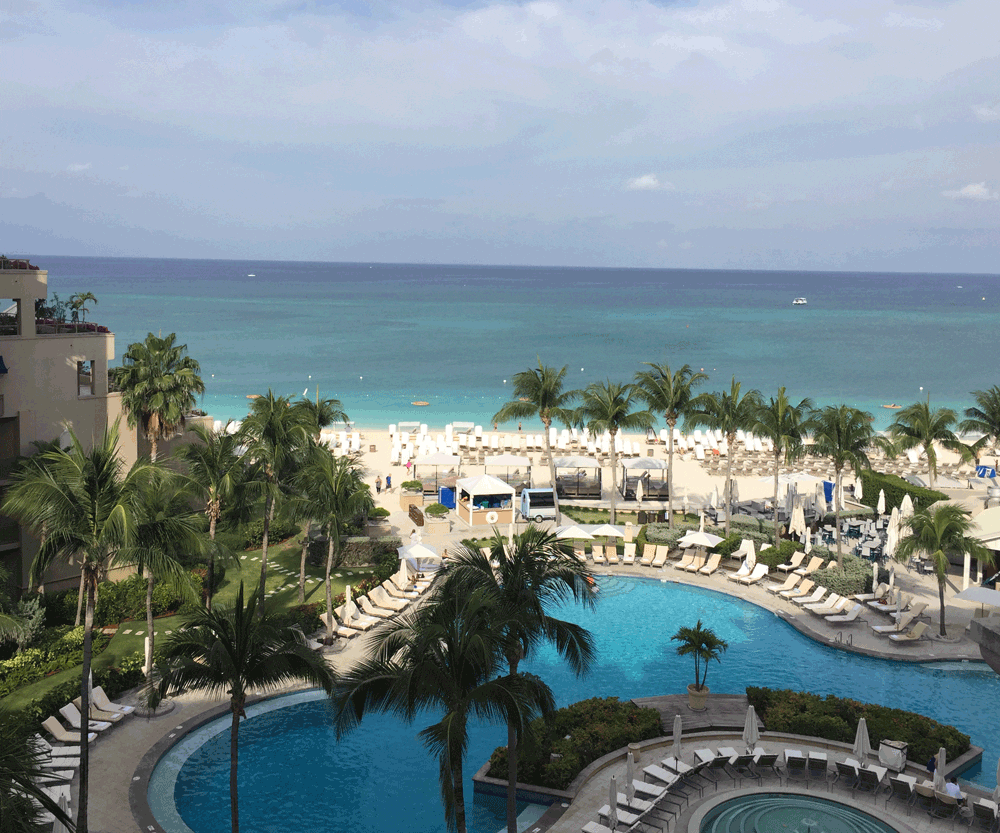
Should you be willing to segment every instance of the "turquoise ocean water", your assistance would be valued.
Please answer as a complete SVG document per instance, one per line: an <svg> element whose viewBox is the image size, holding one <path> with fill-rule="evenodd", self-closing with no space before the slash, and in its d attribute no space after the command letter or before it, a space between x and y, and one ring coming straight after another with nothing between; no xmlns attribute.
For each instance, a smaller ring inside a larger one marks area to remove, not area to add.
<svg viewBox="0 0 1000 833"><path fill-rule="evenodd" d="M383 428L393 422L418 419L438 428L455 418L485 424L509 395L511 376L542 359L547 364L568 367L567 386L580 387L598 379L627 380L647 361L689 364L711 375L707 389L722 389L733 376L768 395L784 384L793 398L812 397L818 405L845 402L872 411L880 428L892 420L883 403L908 404L929 393L933 404L962 409L970 404L969 392L999 382L991 336L1000 310L1000 275L970 275L595 269L576 268L217 261L33 256L32 262L49 271L49 291L65 299L75 292L92 290L99 302L87 317L114 331L118 356L148 332L174 332L200 362L208 389L201 406L220 419L245 415L248 395L274 389L278 394L336 396L358 426ZM797 295L809 298L805 308L790 305Z"/></svg>

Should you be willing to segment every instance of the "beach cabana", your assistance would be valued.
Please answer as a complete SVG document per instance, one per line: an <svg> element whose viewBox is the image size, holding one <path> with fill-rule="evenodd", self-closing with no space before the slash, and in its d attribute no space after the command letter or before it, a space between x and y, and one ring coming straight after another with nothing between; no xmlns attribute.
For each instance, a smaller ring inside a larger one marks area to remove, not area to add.
<svg viewBox="0 0 1000 833"><path fill-rule="evenodd" d="M417 475L418 466L434 466L434 481L433 494L438 494L441 485L451 487L455 485L455 474L462 460L459 456L442 452L438 452L420 457L414 459L413 479L420 479ZM439 469L443 466L450 467L447 475L439 480ZM429 494L428 484L425 484L424 492Z"/></svg>
<svg viewBox="0 0 1000 833"><path fill-rule="evenodd" d="M526 456L507 453L485 458L485 468L495 467L504 469L503 474L497 473L496 477L515 488L515 493L519 494L525 488L531 488L531 463L530 458Z"/></svg>
<svg viewBox="0 0 1000 833"><path fill-rule="evenodd" d="M667 481L668 461L650 457L626 459L622 461L622 474L620 486L620 493L625 500L636 500L636 487L641 481L642 487L642 494L645 499L656 500L666 500L669 495L669 485ZM656 472L655 478L651 473Z"/></svg>
<svg viewBox="0 0 1000 833"><path fill-rule="evenodd" d="M556 476L557 493L560 498L591 498L599 500L602 496L602 479L600 463L595 459L583 456L560 457L553 460Z"/></svg>
<svg viewBox="0 0 1000 833"><path fill-rule="evenodd" d="M512 524L515 518L515 489L504 481L487 474L457 480L456 486L457 492L456 513L459 518L470 526Z"/></svg>
<svg viewBox="0 0 1000 833"><path fill-rule="evenodd" d="M442 569L443 560L436 550L423 543L416 543L398 547L397 550L401 565L409 568L413 574L424 574Z"/></svg>

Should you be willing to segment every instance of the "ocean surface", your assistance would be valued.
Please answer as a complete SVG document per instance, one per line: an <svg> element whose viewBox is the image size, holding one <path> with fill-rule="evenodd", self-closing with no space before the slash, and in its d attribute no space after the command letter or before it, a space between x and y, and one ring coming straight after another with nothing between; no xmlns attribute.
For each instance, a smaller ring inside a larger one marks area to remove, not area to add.
<svg viewBox="0 0 1000 833"><path fill-rule="evenodd" d="M710 374L705 390L728 388L731 377L772 396L782 384L794 400L809 396L818 405L846 403L871 411L880 429L893 419L885 403L909 404L928 395L933 405L963 409L971 404L970 392L999 383L993 338L1000 307L1000 275L604 269L61 257L38 255L31 262L49 271L49 292L65 300L75 292L92 291L99 300L87 317L115 332L117 357L148 333L174 333L200 363L207 389L200 406L219 419L244 417L249 394L275 392L282 395L339 398L357 426L379 428L404 420L419 420L439 429L454 419L487 425L510 395L512 375L538 363L566 367L568 389L607 379L627 381L647 362L687 363ZM797 296L808 297L808 306L791 306Z"/></svg>

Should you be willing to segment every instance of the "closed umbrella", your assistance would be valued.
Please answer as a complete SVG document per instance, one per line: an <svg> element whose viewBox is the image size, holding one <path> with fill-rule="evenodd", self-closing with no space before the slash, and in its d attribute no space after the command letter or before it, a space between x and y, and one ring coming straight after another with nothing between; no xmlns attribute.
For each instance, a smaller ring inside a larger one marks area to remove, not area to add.
<svg viewBox="0 0 1000 833"><path fill-rule="evenodd" d="M673 741L671 749L671 754L678 763L681 759L682 731L682 718L680 714L675 714L673 725Z"/></svg>
<svg viewBox="0 0 1000 833"><path fill-rule="evenodd" d="M760 737L757 723L757 719L754 706L750 705L747 711L744 728L742 736L747 748L747 754L752 753Z"/></svg>
<svg viewBox="0 0 1000 833"><path fill-rule="evenodd" d="M909 494L906 494L900 504L900 513L903 519L910 517L914 514L914 508L912 500Z"/></svg>
<svg viewBox="0 0 1000 833"><path fill-rule="evenodd" d="M863 495L863 486L862 481L859 477L855 483L855 497L858 502L861 502Z"/></svg>
<svg viewBox="0 0 1000 833"><path fill-rule="evenodd" d="M719 501L718 485L715 485L709 497L709 506L714 509L718 507Z"/></svg>
<svg viewBox="0 0 1000 833"><path fill-rule="evenodd" d="M699 532L704 532L705 522L705 518L704 513L699 513Z"/></svg>
<svg viewBox="0 0 1000 833"><path fill-rule="evenodd" d="M633 795L634 795L635 765L634 754L630 751L627 753L626 768L626 793L628 796L630 787ZM631 803L631 795L629 800Z"/></svg>
<svg viewBox="0 0 1000 833"><path fill-rule="evenodd" d="M757 561L755 547L752 541L748 541L748 550L745 559L748 569L752 570L756 565Z"/></svg>
<svg viewBox="0 0 1000 833"><path fill-rule="evenodd" d="M641 504L644 494L641 478L637 483L635 491L635 499L637 504Z"/></svg>
<svg viewBox="0 0 1000 833"><path fill-rule="evenodd" d="M866 720L863 716L859 721L853 747L854 754L864 767L868 758L872 754L872 750Z"/></svg>
<svg viewBox="0 0 1000 833"><path fill-rule="evenodd" d="M936 762L934 778L934 786L935 790L943 792L945 789L945 777L944 772L946 764L946 751L944 747L940 747L936 757Z"/></svg>
<svg viewBox="0 0 1000 833"><path fill-rule="evenodd" d="M885 496L884 489L880 489L876 508L879 515L885 514Z"/></svg>
<svg viewBox="0 0 1000 833"><path fill-rule="evenodd" d="M807 532L806 534L805 549L805 553L808 554L812 551L812 535Z"/></svg>
<svg viewBox="0 0 1000 833"><path fill-rule="evenodd" d="M894 588L895 576L895 568L893 564L889 571L888 585L890 589Z"/></svg>
<svg viewBox="0 0 1000 833"><path fill-rule="evenodd" d="M609 803L608 828L613 831L617 830L618 820L617 813L618 791L616 776L611 776L609 792Z"/></svg>
<svg viewBox="0 0 1000 833"><path fill-rule="evenodd" d="M739 493L738 482L734 477L731 481L730 507L730 511L734 511L739 502Z"/></svg>
<svg viewBox="0 0 1000 833"><path fill-rule="evenodd" d="M68 816L69 814L68 802L65 794L60 795L57 803L60 810ZM52 828L52 833L69 833L68 828L63 824L61 820L57 818Z"/></svg>
<svg viewBox="0 0 1000 833"><path fill-rule="evenodd" d="M995 803L1000 803L1000 760L998 760L997 773L996 772L997 780L997 787L993 790L992 798Z"/></svg>

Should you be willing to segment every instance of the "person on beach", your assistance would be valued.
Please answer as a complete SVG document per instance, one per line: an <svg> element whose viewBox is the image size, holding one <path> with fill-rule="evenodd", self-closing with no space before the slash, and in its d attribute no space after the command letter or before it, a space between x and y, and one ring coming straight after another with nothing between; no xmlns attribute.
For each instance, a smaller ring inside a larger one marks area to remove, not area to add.
<svg viewBox="0 0 1000 833"><path fill-rule="evenodd" d="M408 477L409 476L412 465L412 461L408 459L405 465L405 466L407 473Z"/></svg>
<svg viewBox="0 0 1000 833"><path fill-rule="evenodd" d="M419 533L417 531L415 527L411 532L410 537L410 541L411 545L418 543L420 539Z"/></svg>
<svg viewBox="0 0 1000 833"><path fill-rule="evenodd" d="M382 488L382 481L380 475L376 480L376 490L377 494L381 494Z"/></svg>
<svg viewBox="0 0 1000 833"><path fill-rule="evenodd" d="M385 488L387 493L391 492L391 475L387 475L386 477L385 484Z"/></svg>
<svg viewBox="0 0 1000 833"><path fill-rule="evenodd" d="M518 431L521 432L522 428L522 424L523 423L519 422L518 427Z"/></svg>

